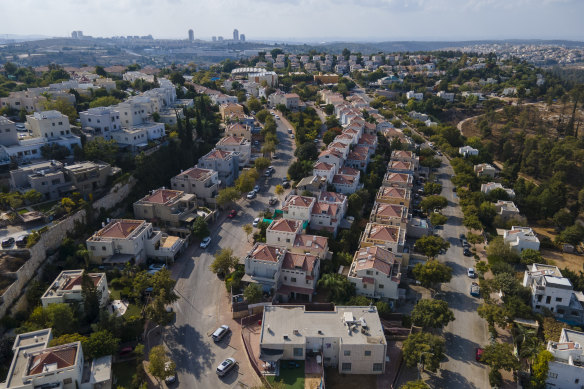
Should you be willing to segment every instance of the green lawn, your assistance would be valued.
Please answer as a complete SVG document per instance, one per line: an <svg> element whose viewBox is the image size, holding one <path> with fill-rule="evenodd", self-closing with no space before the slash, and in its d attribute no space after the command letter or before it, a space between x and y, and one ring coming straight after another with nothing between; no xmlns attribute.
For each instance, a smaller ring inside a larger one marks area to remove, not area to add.
<svg viewBox="0 0 584 389"><path fill-rule="evenodd" d="M129 304L128 308L123 316L126 317L135 316L139 316L141 313L141 308L134 304ZM111 296L113 300L120 300L121 298L120 294L122 290L118 289L111 288L109 289L110 293L110 297Z"/></svg>
<svg viewBox="0 0 584 389"><path fill-rule="evenodd" d="M280 375L276 377L274 376L266 376L266 378L270 383L279 382L283 382L286 386L286 388L293 389L304 389L304 384L305 370L304 361L293 361L299 365L299 367L290 368L288 365L288 361L280 361Z"/></svg>
<svg viewBox="0 0 584 389"><path fill-rule="evenodd" d="M136 360L129 361L114 363L112 367L113 368L113 372L115 387L131 388L132 377L136 371Z"/></svg>
<svg viewBox="0 0 584 389"><path fill-rule="evenodd" d="M48 213L53 207L59 203L58 199L57 201L56 199L55 201L43 203L44 204L34 205L32 208L37 211L43 212L44 213Z"/></svg>

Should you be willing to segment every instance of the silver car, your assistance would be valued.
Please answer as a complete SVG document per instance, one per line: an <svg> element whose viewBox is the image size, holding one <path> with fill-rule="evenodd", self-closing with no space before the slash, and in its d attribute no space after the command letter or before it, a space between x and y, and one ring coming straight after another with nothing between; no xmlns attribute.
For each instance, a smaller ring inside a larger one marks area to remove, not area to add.
<svg viewBox="0 0 584 389"><path fill-rule="evenodd" d="M218 342L222 339L228 334L230 330L228 326L226 325L222 325L211 335L213 336L211 336L214 341L214 342Z"/></svg>
<svg viewBox="0 0 584 389"><path fill-rule="evenodd" d="M237 365L237 361L233 358L227 358L217 367L216 372L218 376L222 377L228 373L230 371Z"/></svg>

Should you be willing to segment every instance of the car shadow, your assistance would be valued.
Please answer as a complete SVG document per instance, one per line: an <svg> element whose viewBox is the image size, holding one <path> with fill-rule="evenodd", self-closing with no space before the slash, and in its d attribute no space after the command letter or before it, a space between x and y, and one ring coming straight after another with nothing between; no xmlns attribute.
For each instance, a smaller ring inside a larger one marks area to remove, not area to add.
<svg viewBox="0 0 584 389"><path fill-rule="evenodd" d="M221 377L219 377L220 380L227 384L234 384L239 378L239 364L237 363L234 368L228 372L228 373Z"/></svg>
<svg viewBox="0 0 584 389"><path fill-rule="evenodd" d="M231 330L218 342L214 342L215 345L223 349L230 347L230 344L232 337L233 332Z"/></svg>

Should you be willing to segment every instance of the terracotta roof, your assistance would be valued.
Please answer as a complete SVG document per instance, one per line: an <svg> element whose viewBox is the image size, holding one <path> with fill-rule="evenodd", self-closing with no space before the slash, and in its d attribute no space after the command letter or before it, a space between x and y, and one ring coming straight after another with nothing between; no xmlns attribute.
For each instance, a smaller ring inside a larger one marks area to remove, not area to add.
<svg viewBox="0 0 584 389"><path fill-rule="evenodd" d="M356 135L360 132L359 131L354 129L355 128L348 128L343 131L343 133L344 133L352 135Z"/></svg>
<svg viewBox="0 0 584 389"><path fill-rule="evenodd" d="M217 144L224 145L240 145L245 142L245 138L236 136L228 135L219 140Z"/></svg>
<svg viewBox="0 0 584 389"><path fill-rule="evenodd" d="M285 232L292 232L296 233L301 227L302 223L300 220L288 219L279 219L273 221L267 229L276 231Z"/></svg>
<svg viewBox="0 0 584 389"><path fill-rule="evenodd" d="M381 187L378 193L378 197L387 197L402 198L406 198L407 196L406 197L407 190L403 188L387 187Z"/></svg>
<svg viewBox="0 0 584 389"><path fill-rule="evenodd" d="M353 151L352 151L348 154L347 159L347 160L358 161L363 161L367 160L367 154L364 154L359 152Z"/></svg>
<svg viewBox="0 0 584 389"><path fill-rule="evenodd" d="M345 184L349 185L354 183L355 181L355 177L350 175L337 174L333 176L333 184Z"/></svg>
<svg viewBox="0 0 584 389"><path fill-rule="evenodd" d="M236 123L229 125L226 130L226 132L237 131L246 131L248 130L247 126L244 125L240 123Z"/></svg>
<svg viewBox="0 0 584 389"><path fill-rule="evenodd" d="M295 93L289 93L284 95L285 98L299 98L299 95Z"/></svg>
<svg viewBox="0 0 584 389"><path fill-rule="evenodd" d="M174 190L164 189L157 189L154 193L150 195L145 197L144 201L152 203L165 204L169 201L180 197L183 192Z"/></svg>
<svg viewBox="0 0 584 389"><path fill-rule="evenodd" d="M406 183L410 181L411 176L410 174L402 173L389 172L386 176L385 180L391 182Z"/></svg>
<svg viewBox="0 0 584 389"><path fill-rule="evenodd" d="M322 191L317 199L318 202L325 203L336 203L340 204L344 202L346 200L347 196L344 195L339 193L334 192Z"/></svg>
<svg viewBox="0 0 584 389"><path fill-rule="evenodd" d="M401 205L378 203L377 204L375 210L375 214L379 216L390 217L395 217L402 218L404 213L405 207Z"/></svg>
<svg viewBox="0 0 584 389"><path fill-rule="evenodd" d="M340 168L338 173L340 174L347 175L356 176L360 175L360 171L357 169L348 166L344 166Z"/></svg>
<svg viewBox="0 0 584 389"><path fill-rule="evenodd" d="M54 348L48 349L41 353L33 357L27 375L35 375L48 372L55 369L49 369L45 367L51 365L56 365L56 369L60 369L72 366L75 364L77 354L78 344L71 344L63 346L58 346Z"/></svg>
<svg viewBox="0 0 584 389"><path fill-rule="evenodd" d="M280 249L266 244L260 243L255 246L252 250L250 256L256 260L264 261L269 262L278 262L278 254L276 251Z"/></svg>
<svg viewBox="0 0 584 389"><path fill-rule="evenodd" d="M373 268L381 272L386 275L390 275L392 270L392 266L396 261L394 254L386 249L378 246L371 246L373 247L362 248L356 253L354 258L355 266L355 271L369 269Z"/></svg>
<svg viewBox="0 0 584 389"><path fill-rule="evenodd" d="M128 237L131 233L145 222L141 220L121 219L116 219L118 220L113 220L97 234L101 237L114 238L119 238L124 239Z"/></svg>
<svg viewBox="0 0 584 389"><path fill-rule="evenodd" d="M197 180L200 180L207 177L209 175L213 173L214 171L210 169L206 169L195 167L192 168L182 173L188 175L188 176Z"/></svg>
<svg viewBox="0 0 584 389"><path fill-rule="evenodd" d="M233 154L232 152L218 149L213 149L213 150L203 157L203 158L208 159L224 159L229 156Z"/></svg>
<svg viewBox="0 0 584 389"><path fill-rule="evenodd" d="M313 273L314 265L317 260L316 256L309 254L299 254L288 252L286 252L282 265L282 268L290 270L298 270L300 269L308 273Z"/></svg>
<svg viewBox="0 0 584 389"><path fill-rule="evenodd" d="M397 242L398 240L399 228L386 225L378 224L370 224L370 228L368 232L367 238L375 240Z"/></svg>
<svg viewBox="0 0 584 389"><path fill-rule="evenodd" d="M296 196L292 196L286 201L285 205L288 207L290 206L303 207L307 208L308 207L315 202L315 198L311 197L302 196L298 196L294 195Z"/></svg>
<svg viewBox="0 0 584 389"><path fill-rule="evenodd" d="M67 280L61 287L62 290L71 290L76 286L81 286L83 277L82 275L77 275L79 276L72 277L67 279ZM93 282L94 286L97 286L102 278L102 274L88 274L90 278Z"/></svg>
<svg viewBox="0 0 584 389"><path fill-rule="evenodd" d="M413 158L413 154L411 151L401 150L394 150L391 157L394 158L409 158L409 159Z"/></svg>
<svg viewBox="0 0 584 389"><path fill-rule="evenodd" d="M389 165L389 166L392 169L407 170L412 170L412 165L410 162L396 161L391 161Z"/></svg>
<svg viewBox="0 0 584 389"><path fill-rule="evenodd" d="M329 148L325 150L324 150L319 154L319 158L326 155L332 155L338 157L336 158L341 158L343 157L342 154L338 151L334 149Z"/></svg>
<svg viewBox="0 0 584 389"><path fill-rule="evenodd" d="M313 249L323 249L328 246L328 238L316 235L298 234L295 239L293 247L303 247Z"/></svg>
<svg viewBox="0 0 584 389"><path fill-rule="evenodd" d="M316 202L312 210L312 214L319 215L323 214L332 215L332 216L337 215L338 211L338 206L335 204L331 204Z"/></svg>
<svg viewBox="0 0 584 389"><path fill-rule="evenodd" d="M324 162L318 162L314 165L314 169L317 170L333 170L335 165Z"/></svg>
<svg viewBox="0 0 584 389"><path fill-rule="evenodd" d="M377 141L377 137L374 135L367 134L363 134L360 139L358 144L362 144L375 145Z"/></svg>

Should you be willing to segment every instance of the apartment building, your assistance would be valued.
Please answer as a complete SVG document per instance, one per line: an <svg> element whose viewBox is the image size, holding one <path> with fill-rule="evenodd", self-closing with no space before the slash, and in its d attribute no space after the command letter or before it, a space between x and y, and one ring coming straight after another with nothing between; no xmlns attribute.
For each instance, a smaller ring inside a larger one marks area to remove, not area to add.
<svg viewBox="0 0 584 389"><path fill-rule="evenodd" d="M498 189L505 191L510 198L514 198L515 196L515 192L511 189L503 187L503 185L499 183L495 182L490 182L485 184L481 184L481 192L488 194L492 191Z"/></svg>
<svg viewBox="0 0 584 389"><path fill-rule="evenodd" d="M379 203L392 204L403 205L409 209L411 204L411 191L403 188L389 187L382 186L377 193L376 198L376 202Z"/></svg>
<svg viewBox="0 0 584 389"><path fill-rule="evenodd" d="M176 233L184 237L190 235L192 224L196 218L196 212L197 204L195 195L176 190L172 190L161 188L153 191L133 204L134 216L151 222L155 225L168 231Z"/></svg>
<svg viewBox="0 0 584 389"><path fill-rule="evenodd" d="M351 149L350 144L341 142L339 141L335 138L335 140L328 145L327 149L330 150L337 151L342 157L344 161L348 156L351 151Z"/></svg>
<svg viewBox="0 0 584 389"><path fill-rule="evenodd" d="M282 261L280 278L281 284L276 293L281 301L287 302L291 299L300 299L311 302L320 274L320 258L311 254L303 253L294 253L286 250Z"/></svg>
<svg viewBox="0 0 584 389"><path fill-rule="evenodd" d="M219 111L221 115L223 121L230 121L231 117L236 119L240 116L245 115L245 113L242 105L240 104L223 104L219 106Z"/></svg>
<svg viewBox="0 0 584 389"><path fill-rule="evenodd" d="M406 228L408 221L408 210L406 206L401 205L381 203L375 203L372 209L370 216L370 221L375 223Z"/></svg>
<svg viewBox="0 0 584 389"><path fill-rule="evenodd" d="M286 247L290 252L298 254L310 254L324 260L332 258L332 252L329 251L328 238L316 235L301 234L297 234L292 245L286 245Z"/></svg>
<svg viewBox="0 0 584 389"><path fill-rule="evenodd" d="M17 145L19 139L17 129L15 123L3 116L0 116L0 145L6 146L10 146Z"/></svg>
<svg viewBox="0 0 584 389"><path fill-rule="evenodd" d="M304 229L303 226L304 222L302 220L294 219L284 219L273 220L268 227L266 231L266 240L267 244L279 247L290 247L295 241L297 235L302 234Z"/></svg>
<svg viewBox="0 0 584 389"><path fill-rule="evenodd" d="M61 198L65 194L70 192L72 188L66 185L66 178L63 169L63 164L58 161L43 161L27 165L23 165L16 169L10 171L10 186L12 191L26 192L30 190L35 190L41 193L45 200L53 200Z"/></svg>
<svg viewBox="0 0 584 389"><path fill-rule="evenodd" d="M84 270L66 270L61 272L45 292L41 298L41 302L44 308L52 304L63 303L80 303L82 307L83 298L82 291ZM107 281L105 273L88 273L87 275L100 295L100 307L105 307L109 299L109 293Z"/></svg>
<svg viewBox="0 0 584 389"><path fill-rule="evenodd" d="M315 176L324 177L328 183L332 183L333 176L335 175L337 170L337 166L333 164L324 162L316 162L313 168L313 175Z"/></svg>
<svg viewBox="0 0 584 389"><path fill-rule="evenodd" d="M384 177L382 185L386 187L395 187L402 188L410 190L413 188L413 184L414 178L412 174L403 173L387 172Z"/></svg>
<svg viewBox="0 0 584 389"><path fill-rule="evenodd" d="M336 192L349 195L356 192L359 188L359 181L358 176L351 175L345 174L335 174L333 177L332 184Z"/></svg>
<svg viewBox="0 0 584 389"><path fill-rule="evenodd" d="M7 389L33 389L48 388L71 389L112 389L112 355L94 359L91 363L85 363L81 342L75 342L57 346L49 347L49 343L52 339L52 329L43 329L17 335L12 348L14 353L12 360L5 382L0 383L0 388Z"/></svg>
<svg viewBox="0 0 584 389"><path fill-rule="evenodd" d="M497 213L501 217L506 220L511 218L520 216L520 212L516 205L511 201L500 200L493 204Z"/></svg>
<svg viewBox="0 0 584 389"><path fill-rule="evenodd" d="M292 110L298 109L300 106L300 98L298 94L294 93L289 93L285 94L279 91L271 94L268 98L268 100L271 106L274 107L280 104L284 105L287 109Z"/></svg>
<svg viewBox="0 0 584 389"><path fill-rule="evenodd" d="M521 253L524 249L528 249L539 250L540 242L533 230L529 227L512 226L511 230L507 230L504 232L503 239L512 249L518 253Z"/></svg>
<svg viewBox="0 0 584 389"><path fill-rule="evenodd" d="M302 196L294 195L290 195L286 200L282 209L284 218L300 220L307 222L309 222L311 219L312 210L317 200L313 197Z"/></svg>
<svg viewBox="0 0 584 389"><path fill-rule="evenodd" d="M410 162L398 161L391 160L388 164L387 171L387 172L392 173L405 174L414 175L416 171L414 167L414 164Z"/></svg>
<svg viewBox="0 0 584 389"><path fill-rule="evenodd" d="M218 141L215 147L220 150L233 152L238 153L239 157L239 161L241 165L246 165L250 162L251 154L251 143L247 138L229 135L224 137Z"/></svg>
<svg viewBox="0 0 584 389"><path fill-rule="evenodd" d="M317 163L321 162L325 162L325 163L334 165L337 170L342 167L345 160L342 153L334 149L329 148L322 151L319 155Z"/></svg>
<svg viewBox="0 0 584 389"><path fill-rule="evenodd" d="M39 137L47 139L53 139L62 136L71 135L71 131L68 117L57 111L50 111L36 112L31 115L27 115L27 121L24 126L32 133L34 137Z"/></svg>
<svg viewBox="0 0 584 389"><path fill-rule="evenodd" d="M546 383L548 388L582 389L584 380L584 333L577 331L563 328L558 342L548 341L547 350L553 355L553 360L548 363L548 371Z"/></svg>
<svg viewBox="0 0 584 389"><path fill-rule="evenodd" d="M99 192L107 188L108 178L121 170L118 168L113 168L110 164L103 162L97 162L85 161L62 167L68 180L75 190L86 196Z"/></svg>
<svg viewBox="0 0 584 389"><path fill-rule="evenodd" d="M203 169L211 169L217 172L221 187L228 187L233 185L238 176L240 162L238 153L230 151L226 151L217 149L214 149L199 159L197 166Z"/></svg>
<svg viewBox="0 0 584 389"><path fill-rule="evenodd" d="M129 127L148 122L153 112L149 99L145 98L138 98L134 97L118 104L118 105L112 108L119 113L121 125L124 127Z"/></svg>
<svg viewBox="0 0 584 389"><path fill-rule="evenodd" d="M251 127L248 125L243 124L238 122L233 124L228 125L225 129L224 136L238 137L243 138L250 142L251 142L252 138L252 134Z"/></svg>
<svg viewBox="0 0 584 389"><path fill-rule="evenodd" d="M245 275L241 281L252 283L258 283L266 293L274 293L280 286L280 280L281 266L286 250L278 246L257 242L244 260L245 268Z"/></svg>
<svg viewBox="0 0 584 389"><path fill-rule="evenodd" d="M391 161L397 161L399 162L410 163L415 171L419 168L419 157L414 153L410 151L402 150L393 150L391 156Z"/></svg>
<svg viewBox="0 0 584 389"><path fill-rule="evenodd" d="M34 90L38 88L32 88L33 90L11 92L8 97L0 98L0 108L9 108L20 111L24 109L27 112L42 111L45 104L47 100L45 96L39 95L41 94Z"/></svg>
<svg viewBox="0 0 584 389"><path fill-rule="evenodd" d="M326 367L336 367L341 374L382 374L385 370L387 346L382 325L376 307L348 307L338 306L332 311L306 311L304 306L266 306L263 313L260 343L259 358L264 361L274 363L291 360L304 360L307 364L319 366L318 360Z"/></svg>
<svg viewBox="0 0 584 389"><path fill-rule="evenodd" d="M193 167L171 178L171 189L182 191L196 195L198 201L202 201L208 204L214 204L219 188L219 179L218 172L212 169L205 169L197 167Z"/></svg>
<svg viewBox="0 0 584 389"><path fill-rule="evenodd" d="M381 247L373 246L368 247L361 247L355 254L349 270L348 280L355 285L357 295L362 295L373 299L396 300L399 298L399 294L398 287L401 280L401 276L400 261L396 259L395 254Z"/></svg>
<svg viewBox="0 0 584 389"><path fill-rule="evenodd" d="M365 171L370 160L370 155L369 150L370 150L367 146L363 146L357 145L353 149L348 155L345 162L346 166Z"/></svg>
<svg viewBox="0 0 584 389"><path fill-rule="evenodd" d="M111 139L111 132L120 130L122 126L120 118L120 112L113 107L98 107L94 108L91 108L85 111L79 113L81 124L84 131L90 128L90 133L94 136L102 137L107 140Z"/></svg>
<svg viewBox="0 0 584 389"><path fill-rule="evenodd" d="M476 156L479 154L479 150L467 145L468 146L459 147L459 154L463 156L465 158L469 156Z"/></svg>
<svg viewBox="0 0 584 389"><path fill-rule="evenodd" d="M545 309L551 311L557 319L572 325L580 325L584 324L584 294L579 291L574 291L571 283L569 279L564 277L557 266L541 264L531 264L524 273L523 286L531 289L531 303L532 307L536 312L540 313Z"/></svg>
<svg viewBox="0 0 584 389"><path fill-rule="evenodd" d="M364 231L361 236L360 241L361 247L378 246L382 247L394 253L402 253L405 245L406 232L406 228L401 228L401 227L375 223L368 223L366 226Z"/></svg>
<svg viewBox="0 0 584 389"><path fill-rule="evenodd" d="M87 239L86 243L90 258L94 262L110 265L124 265L128 262L138 264L145 262L148 257L156 260L173 262L175 258L181 251L185 242L184 239L164 234L160 231L154 229L152 224L143 220L123 219L114 219Z"/></svg>

